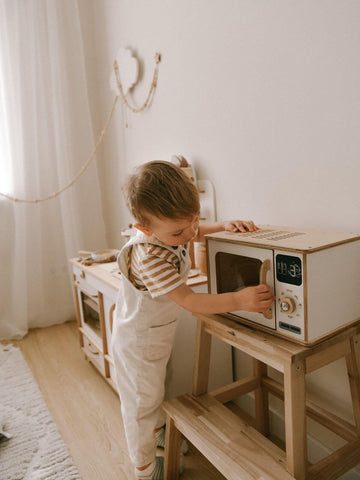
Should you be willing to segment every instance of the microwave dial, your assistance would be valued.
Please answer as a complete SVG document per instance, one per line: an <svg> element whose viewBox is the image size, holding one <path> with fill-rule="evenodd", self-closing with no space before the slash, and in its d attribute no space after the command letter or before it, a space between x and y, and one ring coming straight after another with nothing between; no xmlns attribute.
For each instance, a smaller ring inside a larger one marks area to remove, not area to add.
<svg viewBox="0 0 360 480"><path fill-rule="evenodd" d="M293 313L296 307L295 301L290 297L282 297L280 300L280 307L281 311L287 314L289 314Z"/></svg>

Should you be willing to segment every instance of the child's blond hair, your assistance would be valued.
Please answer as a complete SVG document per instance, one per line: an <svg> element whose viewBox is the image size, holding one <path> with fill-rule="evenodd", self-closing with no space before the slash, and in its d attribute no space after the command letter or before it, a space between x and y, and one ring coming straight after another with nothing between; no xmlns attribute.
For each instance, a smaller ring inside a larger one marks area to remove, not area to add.
<svg viewBox="0 0 360 480"><path fill-rule="evenodd" d="M142 226L150 227L149 214L153 215L159 218L177 219L190 218L199 213L200 209L199 195L197 187L187 174L180 168L169 162L161 161L152 161L138 167L136 173L130 176L124 187L125 197L127 205L132 215Z"/></svg>

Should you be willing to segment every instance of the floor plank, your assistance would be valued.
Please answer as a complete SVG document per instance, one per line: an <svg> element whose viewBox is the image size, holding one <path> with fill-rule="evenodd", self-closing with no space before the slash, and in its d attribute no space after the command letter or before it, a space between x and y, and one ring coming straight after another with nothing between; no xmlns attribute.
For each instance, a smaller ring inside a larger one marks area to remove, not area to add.
<svg viewBox="0 0 360 480"><path fill-rule="evenodd" d="M118 396L91 364L86 361L79 345L76 323L71 322L42 329L34 329L22 340L9 342L20 348L38 383L50 411L69 450L82 478L86 480L130 480L134 479L132 466L128 456L123 427ZM181 480L223 480L224 478L209 462L190 445L190 450L185 460L185 470Z"/></svg>

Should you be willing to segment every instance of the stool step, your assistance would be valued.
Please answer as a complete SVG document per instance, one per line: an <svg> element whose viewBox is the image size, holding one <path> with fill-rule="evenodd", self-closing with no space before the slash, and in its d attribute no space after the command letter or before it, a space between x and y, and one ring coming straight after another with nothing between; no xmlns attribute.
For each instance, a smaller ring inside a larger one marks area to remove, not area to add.
<svg viewBox="0 0 360 480"><path fill-rule="evenodd" d="M184 395L163 403L163 407L168 416L172 419L176 427L225 477L229 480L295 480L286 470L286 454L269 440L208 394L199 396Z"/></svg>

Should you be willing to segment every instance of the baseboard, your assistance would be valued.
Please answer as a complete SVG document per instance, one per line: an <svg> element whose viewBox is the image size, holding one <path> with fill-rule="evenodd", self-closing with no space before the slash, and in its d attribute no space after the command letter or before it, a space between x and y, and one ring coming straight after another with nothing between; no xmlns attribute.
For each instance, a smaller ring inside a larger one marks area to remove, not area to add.
<svg viewBox="0 0 360 480"><path fill-rule="evenodd" d="M336 450L337 449L333 447L336 442L329 440L328 430L324 429L324 433L320 431L320 439L316 437L309 431L307 436L308 440L308 447L309 461L312 463L316 463ZM285 427L284 416L279 409L271 405L270 406L270 421L271 433L281 440L285 441L284 435ZM249 415L254 416L254 400L252 393L245 395L235 401L236 404ZM338 480L360 480L360 465L340 476ZM326 437L326 443L322 440Z"/></svg>

